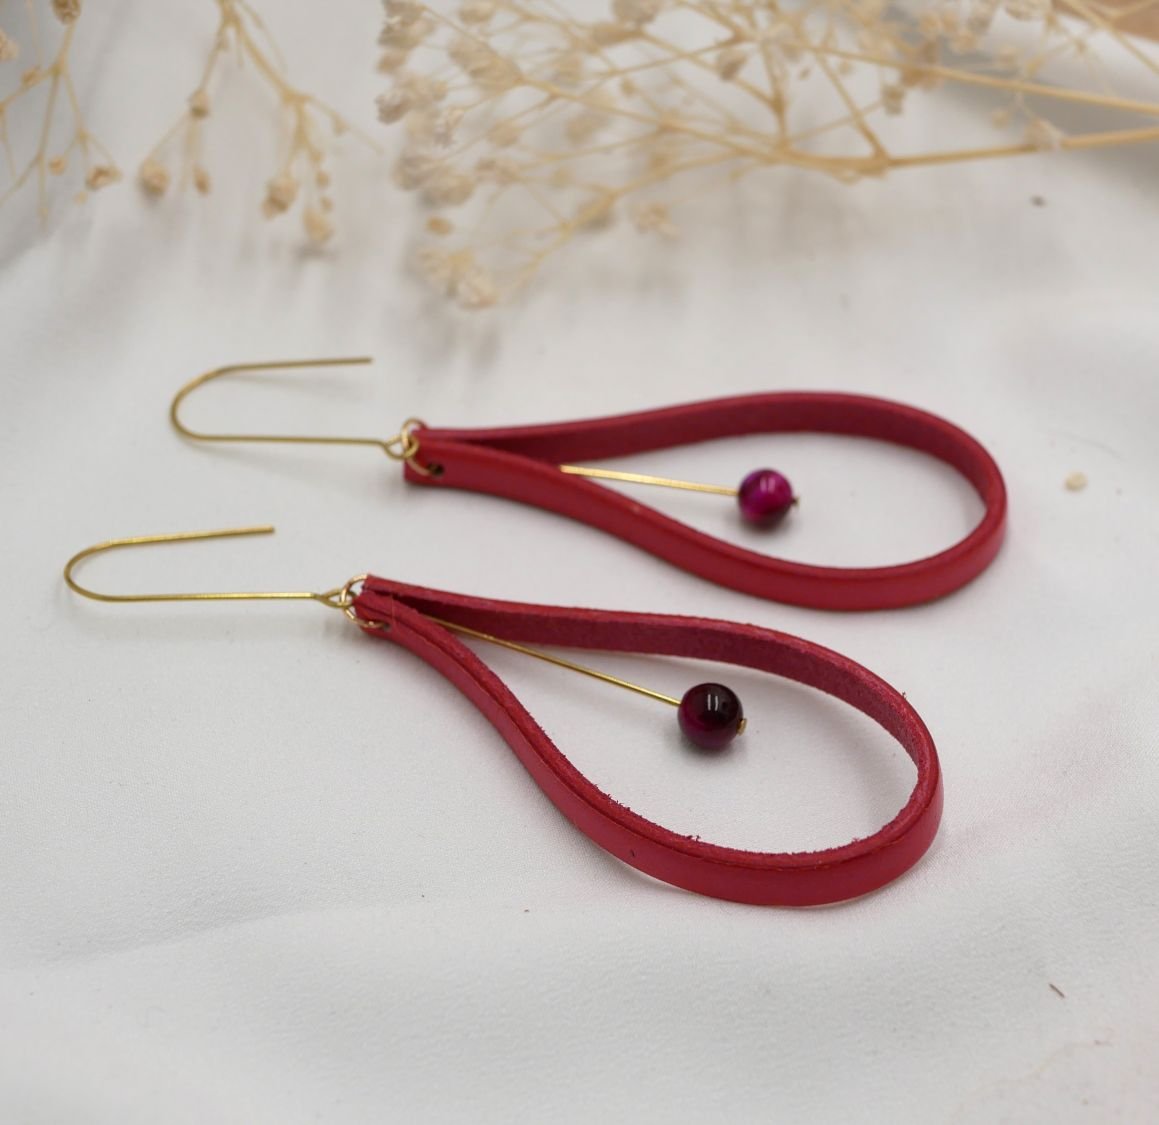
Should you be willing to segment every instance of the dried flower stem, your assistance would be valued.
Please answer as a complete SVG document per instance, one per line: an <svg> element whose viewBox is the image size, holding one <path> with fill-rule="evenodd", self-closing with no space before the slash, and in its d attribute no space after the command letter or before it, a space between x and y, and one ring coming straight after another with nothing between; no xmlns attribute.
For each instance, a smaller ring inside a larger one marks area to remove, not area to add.
<svg viewBox="0 0 1159 1125"><path fill-rule="evenodd" d="M85 188L97 190L119 179L120 174L111 155L87 127L70 70L70 54L77 25L78 8L67 21L54 57L48 65L36 64L22 73L18 89L0 100L0 140L11 181L0 197L1 206L35 177L37 188L38 213L43 221L49 214L48 184L50 175L60 175L66 170L71 154L79 151L82 161ZM14 151L8 129L8 118L12 108L38 88L47 84L47 91L36 151L21 168ZM71 117L72 134L65 146L53 153L52 140L62 102ZM40 51L38 32L34 37L39 59Z"/></svg>
<svg viewBox="0 0 1159 1125"><path fill-rule="evenodd" d="M152 196L162 195L171 182L165 153L180 138L184 165L199 193L210 191L210 175L203 162L204 123L211 110L210 89L223 61L232 54L239 63L248 62L264 84L274 92L283 114L284 125L279 143L286 153L268 182L262 210L268 219L288 211L302 196L302 220L308 238L315 243L324 243L333 233L330 176L326 163L329 152L328 137L351 133L376 152L382 152L376 141L350 123L339 111L317 97L293 85L285 75L285 67L258 13L244 0L217 0L218 26L198 84L188 98L187 107L149 152L139 170L140 185Z"/></svg>

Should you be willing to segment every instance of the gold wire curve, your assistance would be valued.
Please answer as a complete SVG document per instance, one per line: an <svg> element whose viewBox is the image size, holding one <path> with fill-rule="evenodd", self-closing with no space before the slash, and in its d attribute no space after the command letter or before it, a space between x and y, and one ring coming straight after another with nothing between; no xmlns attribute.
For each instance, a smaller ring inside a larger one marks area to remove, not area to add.
<svg viewBox="0 0 1159 1125"><path fill-rule="evenodd" d="M73 575L77 565L86 559L112 550L150 545L272 534L275 529L271 524L245 527L128 537L107 540L89 547L73 555L64 566L64 580L71 590L83 597L108 603L268 600L311 600L345 612L353 603L353 589L366 575L357 576L341 586L323 592L301 591L225 591L133 594L110 594L97 591L79 583Z"/></svg>
<svg viewBox="0 0 1159 1125"><path fill-rule="evenodd" d="M313 601L341 611L354 625L370 630L390 628L385 623L361 618L355 609L355 589L368 578L367 574L356 575L341 585L326 591L240 591L172 592L137 594L111 594L93 590L77 581L74 572L78 564L96 555L119 549L171 543L180 543L271 534L276 530L271 524L244 527L126 537L106 540L79 551L68 560L63 571L64 580L71 590L82 597L105 603L134 603L279 600ZM673 706L680 706L680 700L635 683L512 641L428 614L428 619L453 632L487 642ZM742 734L745 724L743 718L737 732Z"/></svg>
<svg viewBox="0 0 1159 1125"><path fill-rule="evenodd" d="M381 449L390 459L406 463L415 471L425 476L437 475L440 468L423 466L417 459L420 447L416 432L427 425L420 418L410 417L405 420L397 433L389 438L239 433L216 433L194 430L183 422L180 415L181 406L195 390L229 374L248 372L293 370L314 367L365 365L372 362L371 357L359 356L243 363L220 366L195 377L180 388L170 403L169 414L171 424L181 435L192 440L210 442L368 446ZM563 473L587 478L648 485L734 497L739 493L737 488L618 470L565 464L558 466Z"/></svg>
<svg viewBox="0 0 1159 1125"><path fill-rule="evenodd" d="M378 448L393 460L406 462L417 471L426 474L430 471L416 461L419 444L414 432L425 425L420 418L408 418L392 438L292 435L245 433L216 433L194 430L183 422L180 415L181 406L194 391L218 379L231 374L247 372L296 370L301 368L364 365L372 362L371 357L361 356L229 364L218 367L199 375L182 386L171 401L169 411L170 422L181 436L197 441L218 442L369 446Z"/></svg>

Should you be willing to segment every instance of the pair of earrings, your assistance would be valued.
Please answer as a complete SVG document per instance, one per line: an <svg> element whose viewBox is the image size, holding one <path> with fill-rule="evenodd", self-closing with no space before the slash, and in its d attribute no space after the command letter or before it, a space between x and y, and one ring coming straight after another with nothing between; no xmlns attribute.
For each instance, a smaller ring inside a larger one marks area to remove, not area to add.
<svg viewBox="0 0 1159 1125"><path fill-rule="evenodd" d="M463 692L501 734L547 796L576 827L620 860L671 884L718 898L764 905L815 905L855 897L887 884L919 861L936 835L943 801L936 747L921 718L903 696L863 666L811 642L763 627L693 617L567 608L477 598L412 586L364 574L326 591L103 594L81 585L73 574L81 560L111 549L271 532L269 526L109 540L80 552L66 564L65 579L76 593L105 602L241 600L310 600L338 610L372 639L391 641L413 652ZM830 609L877 609L913 604L949 594L981 572L999 549L1005 521L1005 490L999 469L980 444L958 427L915 408L864 396L791 392L741 396L613 417L551 425L479 430L433 428L411 418L389 439L194 432L182 423L179 408L194 389L231 372L320 365L319 361L232 365L206 373L180 389L170 410L178 431L195 440L360 445L377 447L403 466L407 481L425 486L463 488L518 500L586 522L716 583L776 601ZM728 848L671 832L619 804L581 775L463 636L499 645L673 705L683 732L703 750L720 750L745 728L743 708L735 693L722 684L699 684L677 699L542 651L538 646L683 656L757 669L817 688L869 715L897 739L917 767L916 785L901 812L875 835L839 847L808 853L765 853ZM756 470L734 489L589 467L584 462L736 435L801 431L868 437L918 449L950 464L970 481L987 507L982 520L966 538L940 554L896 567L828 568L783 561L707 535L595 483L602 478L736 496L743 518L771 527L784 518L794 502L787 480L773 470Z"/></svg>

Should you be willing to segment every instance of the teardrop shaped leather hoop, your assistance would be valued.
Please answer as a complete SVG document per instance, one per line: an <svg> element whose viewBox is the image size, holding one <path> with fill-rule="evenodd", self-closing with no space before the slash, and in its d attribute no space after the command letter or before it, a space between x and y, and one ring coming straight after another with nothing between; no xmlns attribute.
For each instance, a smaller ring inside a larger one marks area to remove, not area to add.
<svg viewBox="0 0 1159 1125"><path fill-rule="evenodd" d="M831 610L862 610L896 608L937 599L967 584L988 566L1001 546L1006 516L1006 490L998 466L979 442L952 423L911 406L860 395L807 392L776 392L712 400L655 410L568 423L484 429L415 428L410 432L416 448L404 467L408 481L430 487L458 488L497 495L568 516L610 533L711 582L773 601ZM791 432L814 432L876 439L917 450L949 464L967 479L986 505L982 520L964 539L935 555L899 565L847 568L811 565L767 556L700 532L632 498L560 470L560 464L610 458L727 437Z"/></svg>
<svg viewBox="0 0 1159 1125"><path fill-rule="evenodd" d="M658 879L701 894L750 904L803 906L830 903L863 895L896 879L920 859L935 837L942 809L941 773L933 740L918 714L902 695L864 667L836 653L796 637L756 626L701 618L563 608L472 598L367 576L350 610L368 634L408 648L456 686L502 735L544 793L579 830L620 860ZM769 853L729 848L675 833L635 813L600 790L571 763L493 670L453 633L432 617L519 643L691 657L753 668L814 687L868 714L900 742L917 768L915 789L898 815L872 836L819 852Z"/></svg>

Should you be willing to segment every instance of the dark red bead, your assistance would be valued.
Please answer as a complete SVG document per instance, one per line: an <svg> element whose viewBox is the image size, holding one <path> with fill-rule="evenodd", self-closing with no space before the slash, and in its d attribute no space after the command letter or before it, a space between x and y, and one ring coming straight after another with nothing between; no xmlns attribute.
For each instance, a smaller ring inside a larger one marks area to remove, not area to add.
<svg viewBox="0 0 1159 1125"><path fill-rule="evenodd" d="M738 489L737 501L743 518L749 523L766 528L776 526L786 515L794 503L793 487L784 475L772 469L757 469L745 476Z"/></svg>
<svg viewBox="0 0 1159 1125"><path fill-rule="evenodd" d="M717 683L702 683L690 688L682 697L678 710L679 724L686 737L698 747L708 750L720 750L727 746L737 735L743 722L743 709L739 697L727 686Z"/></svg>

